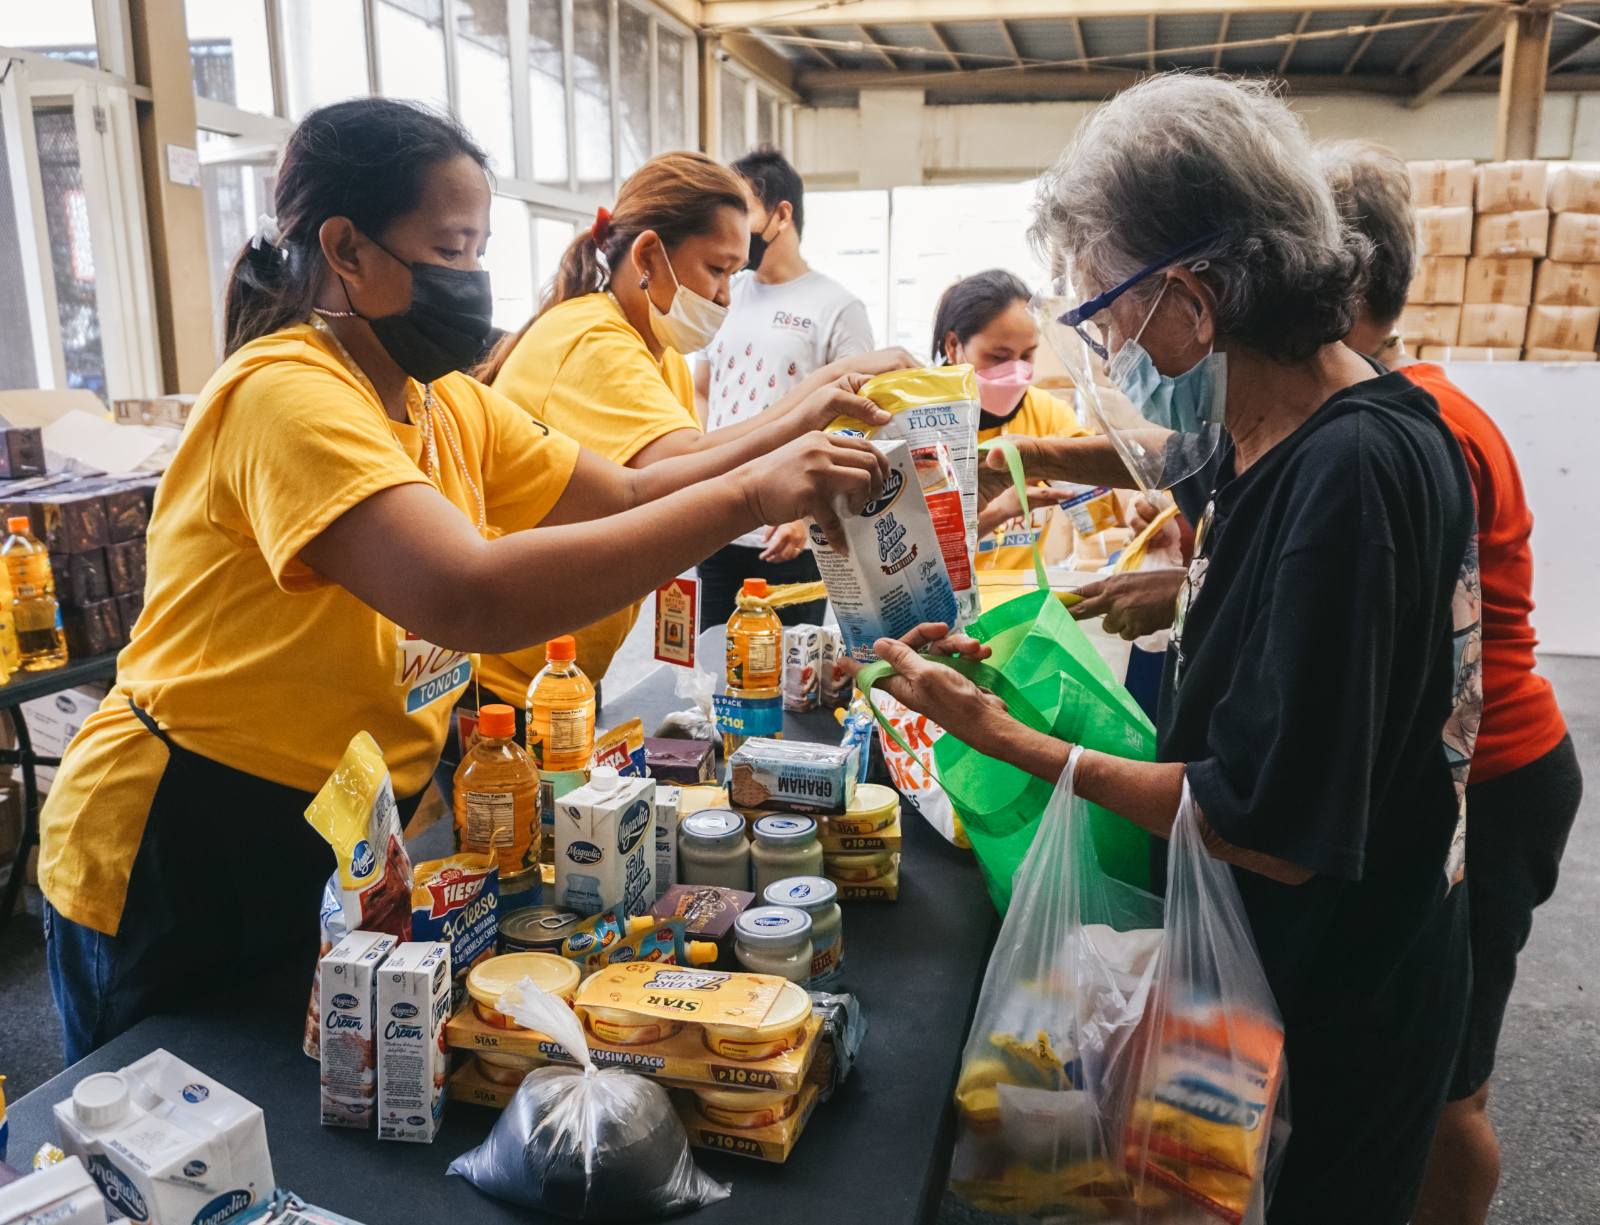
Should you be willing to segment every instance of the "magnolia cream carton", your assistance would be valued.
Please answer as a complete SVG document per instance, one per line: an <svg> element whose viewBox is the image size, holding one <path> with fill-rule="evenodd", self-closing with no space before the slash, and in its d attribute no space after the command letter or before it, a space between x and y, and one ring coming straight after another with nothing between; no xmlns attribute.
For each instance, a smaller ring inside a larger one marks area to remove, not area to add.
<svg viewBox="0 0 1600 1225"><path fill-rule="evenodd" d="M451 977L449 945L441 942L409 942L398 945L379 969L377 997L378 1054L378 1133L380 1139L431 1143L442 1120L447 1062L444 1027L450 1013Z"/></svg>
<svg viewBox="0 0 1600 1225"><path fill-rule="evenodd" d="M131 1220L149 1225L219 1225L242 1218L271 1197L275 1185L261 1108L160 1048L116 1073L97 1073L80 1080L70 1099L54 1106L61 1146L68 1155L80 1158L111 1209Z"/></svg>
<svg viewBox="0 0 1600 1225"><path fill-rule="evenodd" d="M320 962L322 1029L320 1047L320 1090L322 1125L369 1128L373 1126L377 1079L377 1053L375 1019L378 967L399 942L393 935L356 930L343 938Z"/></svg>
<svg viewBox="0 0 1600 1225"><path fill-rule="evenodd" d="M0 1225L107 1225L107 1204L79 1158L74 1156L19 1179L0 1189Z"/></svg>
<svg viewBox="0 0 1600 1225"><path fill-rule="evenodd" d="M655 851L653 900L659 900L669 887L677 883L677 840L680 812L681 791L678 787L657 784L655 791L655 820L654 837Z"/></svg>
<svg viewBox="0 0 1600 1225"><path fill-rule="evenodd" d="M556 904L588 916L622 903L630 915L648 914L655 899L656 832L655 825L656 782L652 779L619 776L614 769L595 767L588 784L565 794L556 803L556 841L555 846Z"/></svg>
<svg viewBox="0 0 1600 1225"><path fill-rule="evenodd" d="M840 516L847 552L835 550L817 523L810 526L813 552L836 613L846 651L859 660L871 661L876 638L897 638L924 622L941 622L955 627L961 618L938 534L907 442L874 442L889 460L890 470L881 495L865 505L858 514Z"/></svg>
<svg viewBox="0 0 1600 1225"><path fill-rule="evenodd" d="M783 634L784 656L782 678L782 705L785 710L805 711L817 708L819 697L819 672L821 661L821 629L814 624L785 627Z"/></svg>

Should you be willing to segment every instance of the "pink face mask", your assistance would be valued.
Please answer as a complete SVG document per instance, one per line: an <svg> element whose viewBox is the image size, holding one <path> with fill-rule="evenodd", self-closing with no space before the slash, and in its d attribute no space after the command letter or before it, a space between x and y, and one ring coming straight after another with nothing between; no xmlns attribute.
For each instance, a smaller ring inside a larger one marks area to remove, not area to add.
<svg viewBox="0 0 1600 1225"><path fill-rule="evenodd" d="M977 372L980 404L983 411L991 417L1006 418L1015 412L1032 381L1034 365L1027 361L1017 360L999 364Z"/></svg>

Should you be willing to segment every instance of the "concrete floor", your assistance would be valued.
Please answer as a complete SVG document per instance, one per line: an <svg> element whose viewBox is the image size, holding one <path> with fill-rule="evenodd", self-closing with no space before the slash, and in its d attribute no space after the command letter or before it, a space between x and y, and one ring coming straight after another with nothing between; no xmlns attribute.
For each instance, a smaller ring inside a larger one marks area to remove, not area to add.
<svg viewBox="0 0 1600 1225"><path fill-rule="evenodd" d="M1560 885L1552 901L1540 911L1508 1012L1490 1104L1503 1149L1504 1176L1491 1218L1492 1225L1593 1225L1600 1220L1600 954L1600 741L1600 659L1543 657L1540 669L1553 680L1576 743L1589 786L1564 861ZM10 1096L18 1097L60 1069L60 1047L45 974L35 892L30 899L31 917L18 916L0 937L0 1070ZM635 643L624 666L608 673L608 689L616 678L618 695L649 656Z"/></svg>

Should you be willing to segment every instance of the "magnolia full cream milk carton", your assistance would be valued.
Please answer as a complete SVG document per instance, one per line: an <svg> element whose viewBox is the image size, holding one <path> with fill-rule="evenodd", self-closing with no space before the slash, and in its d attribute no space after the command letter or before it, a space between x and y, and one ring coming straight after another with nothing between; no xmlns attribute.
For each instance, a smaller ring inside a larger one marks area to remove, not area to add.
<svg viewBox="0 0 1600 1225"><path fill-rule="evenodd" d="M655 900L654 877L656 854L655 814L656 786L654 779L619 776L614 769L595 767L589 782L556 800L556 842L555 846L556 904L588 916L622 903L630 915L648 914Z"/></svg>
<svg viewBox="0 0 1600 1225"><path fill-rule="evenodd" d="M344 937L320 962L322 1029L320 1045L320 1104L322 1125L367 1128L373 1127L377 1081L377 1050L375 1020L378 967L399 942L396 937L379 932L355 931Z"/></svg>
<svg viewBox="0 0 1600 1225"><path fill-rule="evenodd" d="M240 1218L271 1197L275 1185L261 1108L160 1048L116 1073L95 1073L78 1082L70 1099L54 1106L62 1150L81 1159L109 1205L120 1214L145 1225L219 1225Z"/></svg>
<svg viewBox="0 0 1600 1225"><path fill-rule="evenodd" d="M431 1144L442 1119L448 1058L443 1029L451 1011L450 945L441 942L409 942L398 945L379 969L377 1000L378 1052L378 1138Z"/></svg>

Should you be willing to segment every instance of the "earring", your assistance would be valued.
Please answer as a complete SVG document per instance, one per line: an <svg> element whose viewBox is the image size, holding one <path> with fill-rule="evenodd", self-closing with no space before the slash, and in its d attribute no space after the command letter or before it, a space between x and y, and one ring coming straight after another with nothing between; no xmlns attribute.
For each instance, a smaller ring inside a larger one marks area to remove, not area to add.
<svg viewBox="0 0 1600 1225"><path fill-rule="evenodd" d="M639 284L639 290L648 290L650 282L648 275L646 275L641 277Z"/></svg>

